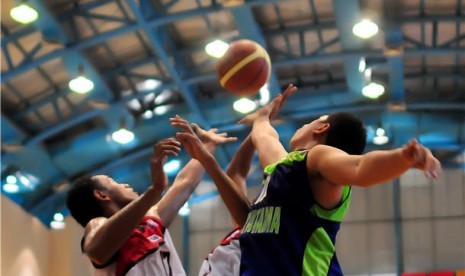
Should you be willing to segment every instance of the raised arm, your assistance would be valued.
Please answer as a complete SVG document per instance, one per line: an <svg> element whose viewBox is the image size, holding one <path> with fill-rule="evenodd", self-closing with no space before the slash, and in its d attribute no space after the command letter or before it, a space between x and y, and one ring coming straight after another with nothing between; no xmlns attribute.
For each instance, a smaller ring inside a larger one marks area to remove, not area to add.
<svg viewBox="0 0 465 276"><path fill-rule="evenodd" d="M190 155L201 162L214 182L233 219L238 225L242 227L246 220L250 207L249 201L245 194L240 190L238 186L222 169L212 154L207 151L200 141L197 136L187 132L181 132L176 135Z"/></svg>
<svg viewBox="0 0 465 276"><path fill-rule="evenodd" d="M252 162L255 151L255 149L250 133L244 140L239 147L233 157L226 170L226 174L231 178L241 192L247 196L246 181Z"/></svg>
<svg viewBox="0 0 465 276"><path fill-rule="evenodd" d="M271 124L270 120L277 114L289 96L295 92L297 88L291 84L287 88L284 92L273 99L270 103L245 117L237 123L244 123L252 126L251 137L252 137L252 141L257 151L260 162L263 167L265 167L276 162L288 154L287 152L279 140L279 136L277 132Z"/></svg>
<svg viewBox="0 0 465 276"><path fill-rule="evenodd" d="M172 185L160 201L155 207L156 212L167 228L170 225L176 216L179 210L185 203L198 185L203 177L205 172L204 168L198 160L192 159L186 165L177 175ZM216 128L211 130L202 132L202 142L208 152L213 153L217 145L237 140L235 138L229 137L225 133L219 134L216 133ZM170 121L172 126L181 128L193 135L195 135L188 122L177 116L175 118L171 118Z"/></svg>
<svg viewBox="0 0 465 276"><path fill-rule="evenodd" d="M323 178L334 184L339 185L369 186L389 181L399 176L411 168L417 168L423 170L427 177L437 178L441 171L441 167L440 163L427 148L419 144L416 140L412 140L408 144L401 148L384 151L374 151L361 155L350 155L340 150L328 146L322 145L316 146L309 151L307 159L307 167L310 172L322 174Z"/></svg>
<svg viewBox="0 0 465 276"><path fill-rule="evenodd" d="M142 195L132 201L122 209L117 212L109 218L101 217L93 219L88 223L85 229L84 238L83 250L93 262L100 265L104 264L110 260L128 238L144 216L159 199L161 193L166 185L163 181L164 178L163 165L168 155L178 155L180 143L172 138L168 138L157 143L154 147L151 159L152 183ZM110 197L105 191L93 191L104 200ZM103 181L114 181L110 178L106 177ZM127 187L121 189L130 188L125 184L118 184L122 186L126 185Z"/></svg>

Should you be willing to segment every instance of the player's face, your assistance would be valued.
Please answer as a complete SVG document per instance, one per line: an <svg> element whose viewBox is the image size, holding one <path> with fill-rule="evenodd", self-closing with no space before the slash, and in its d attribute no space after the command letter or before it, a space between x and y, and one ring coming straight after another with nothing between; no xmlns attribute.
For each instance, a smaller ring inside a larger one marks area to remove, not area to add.
<svg viewBox="0 0 465 276"><path fill-rule="evenodd" d="M124 206L130 202L138 197L138 195L129 184L118 183L110 177L103 175L98 175L93 177L103 186L111 199L112 200L119 205Z"/></svg>
<svg viewBox="0 0 465 276"><path fill-rule="evenodd" d="M296 131L290 141L290 147L292 150L299 149L308 148L309 144L312 144L314 140L315 142L314 135L314 131L315 131L321 128L327 121L328 115L324 115L319 118L309 123L304 125Z"/></svg>

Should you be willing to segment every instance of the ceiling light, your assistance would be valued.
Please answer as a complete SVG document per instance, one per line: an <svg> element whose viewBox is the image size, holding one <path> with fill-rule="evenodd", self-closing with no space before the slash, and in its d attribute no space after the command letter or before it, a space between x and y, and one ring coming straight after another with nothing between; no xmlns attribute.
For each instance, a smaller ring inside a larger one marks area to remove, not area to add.
<svg viewBox="0 0 465 276"><path fill-rule="evenodd" d="M385 136L386 134L384 129L380 127L378 128L377 128L376 132L376 136Z"/></svg>
<svg viewBox="0 0 465 276"><path fill-rule="evenodd" d="M17 184L13 183L5 183L2 188L4 192L11 194L18 193L19 189L19 186Z"/></svg>
<svg viewBox="0 0 465 276"><path fill-rule="evenodd" d="M56 230L60 230L65 228L65 222L63 221L56 221L54 220L50 222L50 226L51 228Z"/></svg>
<svg viewBox="0 0 465 276"><path fill-rule="evenodd" d="M372 21L367 19L364 19L358 23L353 26L352 30L355 35L361 38L366 39L367 39L373 36L378 33L378 25Z"/></svg>
<svg viewBox="0 0 465 276"><path fill-rule="evenodd" d="M92 81L81 75L76 78L72 79L69 83L69 86L70 90L76 93L83 94L90 92L94 87L94 83Z"/></svg>
<svg viewBox="0 0 465 276"><path fill-rule="evenodd" d="M359 72L361 73L365 71L366 67L366 61L365 57L362 57L359 62Z"/></svg>
<svg viewBox="0 0 465 276"><path fill-rule="evenodd" d="M158 106L154 108L154 114L158 115L162 115L167 113L168 111L172 109L174 105L161 105L163 106Z"/></svg>
<svg viewBox="0 0 465 276"><path fill-rule="evenodd" d="M368 81L371 80L372 73L372 69L370 68L366 68L364 71L364 75L367 81L368 79Z"/></svg>
<svg viewBox="0 0 465 276"><path fill-rule="evenodd" d="M257 108L257 104L253 101L247 98L241 98L233 103L233 106L234 110L243 114L245 114L249 113Z"/></svg>
<svg viewBox="0 0 465 276"><path fill-rule="evenodd" d="M54 214L53 219L56 221L64 221L64 217L62 213L58 212Z"/></svg>
<svg viewBox="0 0 465 276"><path fill-rule="evenodd" d="M122 128L112 133L112 139L118 143L122 144L126 144L134 140L134 133L124 128Z"/></svg>
<svg viewBox="0 0 465 276"><path fill-rule="evenodd" d="M143 118L146 119L151 119L153 116L153 111L149 110L146 110L142 115Z"/></svg>
<svg viewBox="0 0 465 276"><path fill-rule="evenodd" d="M362 89L362 94L366 97L373 99L375 99L379 97L384 94L385 90L384 86L380 84L372 82L371 82Z"/></svg>
<svg viewBox="0 0 465 276"><path fill-rule="evenodd" d="M379 127L376 130L376 134L372 141L373 141L374 144L379 145L383 145L389 142L389 138L386 134L386 132L383 128Z"/></svg>
<svg viewBox="0 0 465 276"><path fill-rule="evenodd" d="M268 88L268 84L266 84L260 88L259 93L260 97L259 102L261 106L265 105L269 102L270 98L270 92Z"/></svg>
<svg viewBox="0 0 465 276"><path fill-rule="evenodd" d="M171 97L173 96L173 92L169 90L164 90L158 95L157 95L154 101L154 103L158 105L163 103Z"/></svg>
<svg viewBox="0 0 465 276"><path fill-rule="evenodd" d="M164 164L163 168L164 172L168 174L168 175L172 175L178 172L181 166L181 161L177 159L174 159Z"/></svg>
<svg viewBox="0 0 465 276"><path fill-rule="evenodd" d="M148 79L144 81L139 83L136 85L136 89L139 91L148 91L153 90L160 86L161 85L161 81L154 79Z"/></svg>
<svg viewBox="0 0 465 276"><path fill-rule="evenodd" d="M225 42L220 40L216 40L214 41L209 43L205 46L205 50L207 54L213 57L217 58L221 58L225 53L229 47L229 46L230 45Z"/></svg>
<svg viewBox="0 0 465 276"><path fill-rule="evenodd" d="M26 4L23 3L18 6L15 7L10 10L10 15L12 19L20 23L24 24L28 24L37 20L38 16L38 12L37 11Z"/></svg>
<svg viewBox="0 0 465 276"><path fill-rule="evenodd" d="M389 138L386 136L375 136L373 139L373 143L377 145L383 145L389 142Z"/></svg>
<svg viewBox="0 0 465 276"><path fill-rule="evenodd" d="M8 175L6 178L6 182L10 184L17 184L17 179L15 175Z"/></svg>
<svg viewBox="0 0 465 276"><path fill-rule="evenodd" d="M184 217L189 215L190 214L190 210L188 202L187 202L179 209L178 213L179 215Z"/></svg>

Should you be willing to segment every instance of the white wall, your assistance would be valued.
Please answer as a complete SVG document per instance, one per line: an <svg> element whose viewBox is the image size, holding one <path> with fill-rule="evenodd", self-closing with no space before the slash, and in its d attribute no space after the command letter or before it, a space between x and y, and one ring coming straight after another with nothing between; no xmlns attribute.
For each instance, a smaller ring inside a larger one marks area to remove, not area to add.
<svg viewBox="0 0 465 276"><path fill-rule="evenodd" d="M49 245L48 232L38 219L32 217L23 210L17 205L2 195L1 200L1 275L6 276L49 276Z"/></svg>

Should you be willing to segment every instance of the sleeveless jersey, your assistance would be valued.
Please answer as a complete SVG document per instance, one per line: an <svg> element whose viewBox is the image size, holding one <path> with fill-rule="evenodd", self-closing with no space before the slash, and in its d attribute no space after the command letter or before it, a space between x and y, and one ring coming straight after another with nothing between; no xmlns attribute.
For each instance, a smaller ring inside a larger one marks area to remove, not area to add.
<svg viewBox="0 0 465 276"><path fill-rule="evenodd" d="M101 266L94 265L95 269L94 275L123 275L134 276L157 275L186 275L183 268L168 231L164 226L161 220L155 217L146 216L134 230L130 237L126 241L107 265Z"/></svg>
<svg viewBox="0 0 465 276"><path fill-rule="evenodd" d="M337 233L350 201L350 186L343 187L343 194L340 204L331 210L325 209L318 204L314 198L308 178L306 165L307 151L293 151L280 161L266 167L263 181L260 193L254 202L240 236L241 258L241 275L309 275L313 276L330 275L343 275L335 253L335 242Z"/></svg>
<svg viewBox="0 0 465 276"><path fill-rule="evenodd" d="M207 257L202 264L199 272L199 276L235 276L239 275L240 259L240 254L239 237L241 230L239 227L226 235L224 239L221 242L213 251L209 253Z"/></svg>

